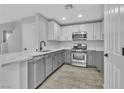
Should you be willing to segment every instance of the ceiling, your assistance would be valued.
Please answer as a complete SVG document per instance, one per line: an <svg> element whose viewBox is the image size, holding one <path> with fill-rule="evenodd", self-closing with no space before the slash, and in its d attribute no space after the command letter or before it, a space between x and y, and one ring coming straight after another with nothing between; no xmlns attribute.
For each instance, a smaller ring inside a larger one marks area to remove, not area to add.
<svg viewBox="0 0 124 93"><path fill-rule="evenodd" d="M30 16L35 14L36 13L40 13L47 18L47 19L52 20L52 19L57 21L59 24L63 25L79 23L89 21L94 21L103 19L104 11L104 5L98 4L73 4L73 8L71 9L66 10L64 6L66 5L64 4L18 4L20 5L16 4L15 5L13 4L9 4L5 5L1 4L0 7L0 23L4 23L10 21L14 21L20 19L20 18ZM82 17L80 18L77 17L78 14L82 14ZM66 17L66 20L62 20L62 17Z"/></svg>

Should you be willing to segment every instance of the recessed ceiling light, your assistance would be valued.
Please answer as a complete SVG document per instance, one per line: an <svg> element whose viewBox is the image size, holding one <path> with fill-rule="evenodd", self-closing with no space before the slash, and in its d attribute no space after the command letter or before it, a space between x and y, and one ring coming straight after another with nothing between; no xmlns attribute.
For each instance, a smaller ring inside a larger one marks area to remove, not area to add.
<svg viewBox="0 0 124 93"><path fill-rule="evenodd" d="M66 20L66 17L62 17L62 20Z"/></svg>
<svg viewBox="0 0 124 93"><path fill-rule="evenodd" d="M80 14L79 13L78 18L81 18L82 16L82 14Z"/></svg>

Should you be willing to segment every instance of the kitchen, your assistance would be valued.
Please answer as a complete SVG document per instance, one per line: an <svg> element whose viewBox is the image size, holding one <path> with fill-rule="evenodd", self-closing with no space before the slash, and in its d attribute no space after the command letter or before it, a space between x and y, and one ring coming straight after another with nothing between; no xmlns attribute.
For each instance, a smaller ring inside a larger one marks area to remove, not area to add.
<svg viewBox="0 0 124 93"><path fill-rule="evenodd" d="M105 82L109 79L105 79L107 74L105 73L106 69L104 66L105 65L104 61L104 55L107 59L108 55L105 49L106 45L104 43L106 39L105 33L104 28L105 30L104 24L105 25L104 21L107 23L104 11L110 5L96 4L92 5L88 4L50 4L52 5L47 4L43 4L23 5L24 4L16 5L12 5L1 4L0 10L2 10L0 28L0 88L3 89L50 89L54 88L63 89L91 89L96 88L94 89L113 88L120 88L120 83L118 83L120 73L115 68L115 73L110 76L112 79L112 75L117 75L117 77L108 83ZM7 11L11 11L10 17L9 15ZM113 82L114 82L116 86L112 86ZM121 7L119 6L113 6L111 7ZM112 68L108 70L112 71ZM75 83L72 83L74 79Z"/></svg>

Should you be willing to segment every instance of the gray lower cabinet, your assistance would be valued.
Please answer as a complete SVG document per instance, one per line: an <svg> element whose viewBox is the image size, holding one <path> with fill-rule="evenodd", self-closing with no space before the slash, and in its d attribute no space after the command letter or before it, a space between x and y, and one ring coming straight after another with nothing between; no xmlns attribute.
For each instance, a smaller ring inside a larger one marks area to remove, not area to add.
<svg viewBox="0 0 124 93"><path fill-rule="evenodd" d="M87 54L87 65L88 67L93 65L93 60L92 51L88 51Z"/></svg>
<svg viewBox="0 0 124 93"><path fill-rule="evenodd" d="M45 61L44 56L37 56L39 57L34 57L33 61L31 62L29 62L28 71L28 87L31 89L35 88L42 83L45 79Z"/></svg>
<svg viewBox="0 0 124 93"><path fill-rule="evenodd" d="M65 63L70 64L71 64L71 50L65 50Z"/></svg>
<svg viewBox="0 0 124 93"><path fill-rule="evenodd" d="M28 87L29 89L33 89L37 87L39 86L37 85L40 85L45 79L47 77L61 65L65 62L65 51L63 50L55 52L54 52L47 54L44 56L45 55L35 57L31 60L28 62ZM68 60L71 60L69 58L68 58ZM70 55L69 52L68 54ZM71 61L69 61L67 61L69 62Z"/></svg>
<svg viewBox="0 0 124 93"><path fill-rule="evenodd" d="M97 51L92 51L92 58L93 62L92 60L93 67L96 67L96 60L97 54L96 56Z"/></svg>
<svg viewBox="0 0 124 93"><path fill-rule="evenodd" d="M65 63L65 51L63 49L61 52L61 64Z"/></svg>
<svg viewBox="0 0 124 93"><path fill-rule="evenodd" d="M96 67L98 71L103 72L103 71L104 65L103 67L104 59L104 52L103 51L99 51L89 50L87 53L87 66L90 67Z"/></svg>
<svg viewBox="0 0 124 93"><path fill-rule="evenodd" d="M64 52L60 51L58 53L58 66L62 65L62 53Z"/></svg>
<svg viewBox="0 0 124 93"><path fill-rule="evenodd" d="M53 71L57 69L58 65L58 61L57 58L58 60L57 56L57 52L55 52L54 54L53 52L52 58L53 66L52 64L53 68Z"/></svg>
<svg viewBox="0 0 124 93"><path fill-rule="evenodd" d="M104 64L104 52L102 51L97 51L96 54L96 66L98 71L103 72Z"/></svg>
<svg viewBox="0 0 124 93"><path fill-rule="evenodd" d="M28 89L34 89L35 88L34 83L34 61L32 60L31 59L28 63Z"/></svg>
<svg viewBox="0 0 124 93"><path fill-rule="evenodd" d="M92 67L96 67L96 51L93 51L91 50L87 52L87 66Z"/></svg>
<svg viewBox="0 0 124 93"><path fill-rule="evenodd" d="M53 70L52 69L52 54L49 54L45 55L45 77L47 77L51 74Z"/></svg>

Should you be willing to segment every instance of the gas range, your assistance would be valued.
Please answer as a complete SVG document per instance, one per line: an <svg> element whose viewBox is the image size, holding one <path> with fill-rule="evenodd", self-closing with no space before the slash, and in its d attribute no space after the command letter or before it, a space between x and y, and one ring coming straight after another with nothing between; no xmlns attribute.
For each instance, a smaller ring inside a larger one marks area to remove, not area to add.
<svg viewBox="0 0 124 93"><path fill-rule="evenodd" d="M87 44L84 43L80 44L82 43L78 44L75 44L72 49L72 52L82 52L86 53L87 51Z"/></svg>
<svg viewBox="0 0 124 93"><path fill-rule="evenodd" d="M80 66L85 67L86 67L87 57L87 44L81 43L83 44L75 44L72 49L71 51L71 55L72 65Z"/></svg>

